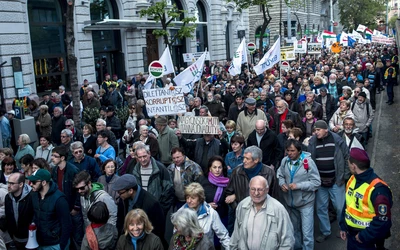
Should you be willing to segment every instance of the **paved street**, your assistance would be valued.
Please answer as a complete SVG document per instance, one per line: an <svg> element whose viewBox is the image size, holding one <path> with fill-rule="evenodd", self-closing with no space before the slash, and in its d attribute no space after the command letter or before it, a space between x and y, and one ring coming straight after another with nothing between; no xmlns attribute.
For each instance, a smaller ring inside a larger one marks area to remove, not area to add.
<svg viewBox="0 0 400 250"><path fill-rule="evenodd" d="M395 104L389 106L385 103L387 99L386 91L377 96L377 109L375 115L373 129L373 136L368 146L368 152L371 158L372 166L377 174L391 187L394 202L392 212L392 219L393 225L391 231L392 235L386 242L385 247L389 249L400 249L400 209L399 201L400 185L397 178L400 178L400 167L399 169L400 158L400 87L395 87ZM345 249L346 245L344 241L335 237L335 234L338 229L337 221L333 223L333 234L325 243L315 243L315 250L340 250ZM317 237L319 230L316 222L315 234Z"/></svg>

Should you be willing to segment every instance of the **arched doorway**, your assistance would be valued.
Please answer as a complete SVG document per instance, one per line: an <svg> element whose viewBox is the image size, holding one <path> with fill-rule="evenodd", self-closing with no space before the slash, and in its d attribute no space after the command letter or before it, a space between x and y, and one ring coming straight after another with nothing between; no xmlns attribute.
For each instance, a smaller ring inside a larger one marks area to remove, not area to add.
<svg viewBox="0 0 400 250"><path fill-rule="evenodd" d="M208 48L208 40L207 25L197 25L196 30L196 38L197 48L197 52L201 52L205 51L206 48ZM207 15L206 10L203 3L199 0L196 5L198 13L198 21L201 22L207 22Z"/></svg>
<svg viewBox="0 0 400 250"><path fill-rule="evenodd" d="M33 59L34 70L37 93L55 90L61 85L68 87L68 70L66 58L65 37L65 20L62 13L65 13L66 1L52 0L28 0L28 11L30 34Z"/></svg>
<svg viewBox="0 0 400 250"><path fill-rule="evenodd" d="M111 75L116 74L121 79L125 79L126 77L124 57L121 47L121 36L119 30L97 30L92 32L92 36L94 55L96 78L96 82L100 85L103 81L106 73ZM91 21L101 21L105 19L119 19L118 8L115 1L107 0L91 0L90 9Z"/></svg>

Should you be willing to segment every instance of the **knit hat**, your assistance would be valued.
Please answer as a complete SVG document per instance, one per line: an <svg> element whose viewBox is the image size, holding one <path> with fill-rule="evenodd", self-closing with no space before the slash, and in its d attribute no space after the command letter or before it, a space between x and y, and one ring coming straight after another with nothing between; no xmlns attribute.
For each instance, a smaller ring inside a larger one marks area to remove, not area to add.
<svg viewBox="0 0 400 250"><path fill-rule="evenodd" d="M365 92L361 92L357 95L359 96L363 96L362 97L366 98L366 93Z"/></svg>
<svg viewBox="0 0 400 250"><path fill-rule="evenodd" d="M155 120L155 124L157 125L166 126L167 124L167 119L165 117L161 116L157 117Z"/></svg>
<svg viewBox="0 0 400 250"><path fill-rule="evenodd" d="M351 148L350 153L350 157L360 162L369 163L370 161L369 157L366 151L362 149L353 147L355 148Z"/></svg>
<svg viewBox="0 0 400 250"><path fill-rule="evenodd" d="M323 129L328 129L328 126L326 122L322 120L319 120L314 123L314 128Z"/></svg>

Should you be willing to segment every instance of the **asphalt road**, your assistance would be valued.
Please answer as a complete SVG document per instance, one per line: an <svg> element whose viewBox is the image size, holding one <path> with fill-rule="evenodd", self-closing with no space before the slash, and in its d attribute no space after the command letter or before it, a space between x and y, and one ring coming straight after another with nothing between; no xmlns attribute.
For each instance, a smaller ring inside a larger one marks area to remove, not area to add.
<svg viewBox="0 0 400 250"><path fill-rule="evenodd" d="M394 88L395 94L395 103L390 106L386 104L387 98L386 92L376 95L377 103L373 127L373 138L370 139L367 150L371 159L371 164L375 171L391 188L393 195L392 220L391 237L386 240L385 247L388 249L400 249L400 208L399 201L400 185L399 181L400 177L400 96L400 86ZM342 250L346 248L346 242L334 236L339 228L336 221L332 223L332 236L322 243L315 243L315 250ZM315 225L315 236L319 235L318 222Z"/></svg>

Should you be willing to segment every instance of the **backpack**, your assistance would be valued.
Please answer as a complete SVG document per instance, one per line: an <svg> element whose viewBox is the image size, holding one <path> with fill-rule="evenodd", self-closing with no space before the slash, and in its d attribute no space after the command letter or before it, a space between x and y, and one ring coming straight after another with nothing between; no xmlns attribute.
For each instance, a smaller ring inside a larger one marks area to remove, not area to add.
<svg viewBox="0 0 400 250"><path fill-rule="evenodd" d="M366 102L367 112L367 116L369 117L370 116L370 112L369 107L370 106L369 103ZM354 101L351 106L351 111L353 111L356 101Z"/></svg>

